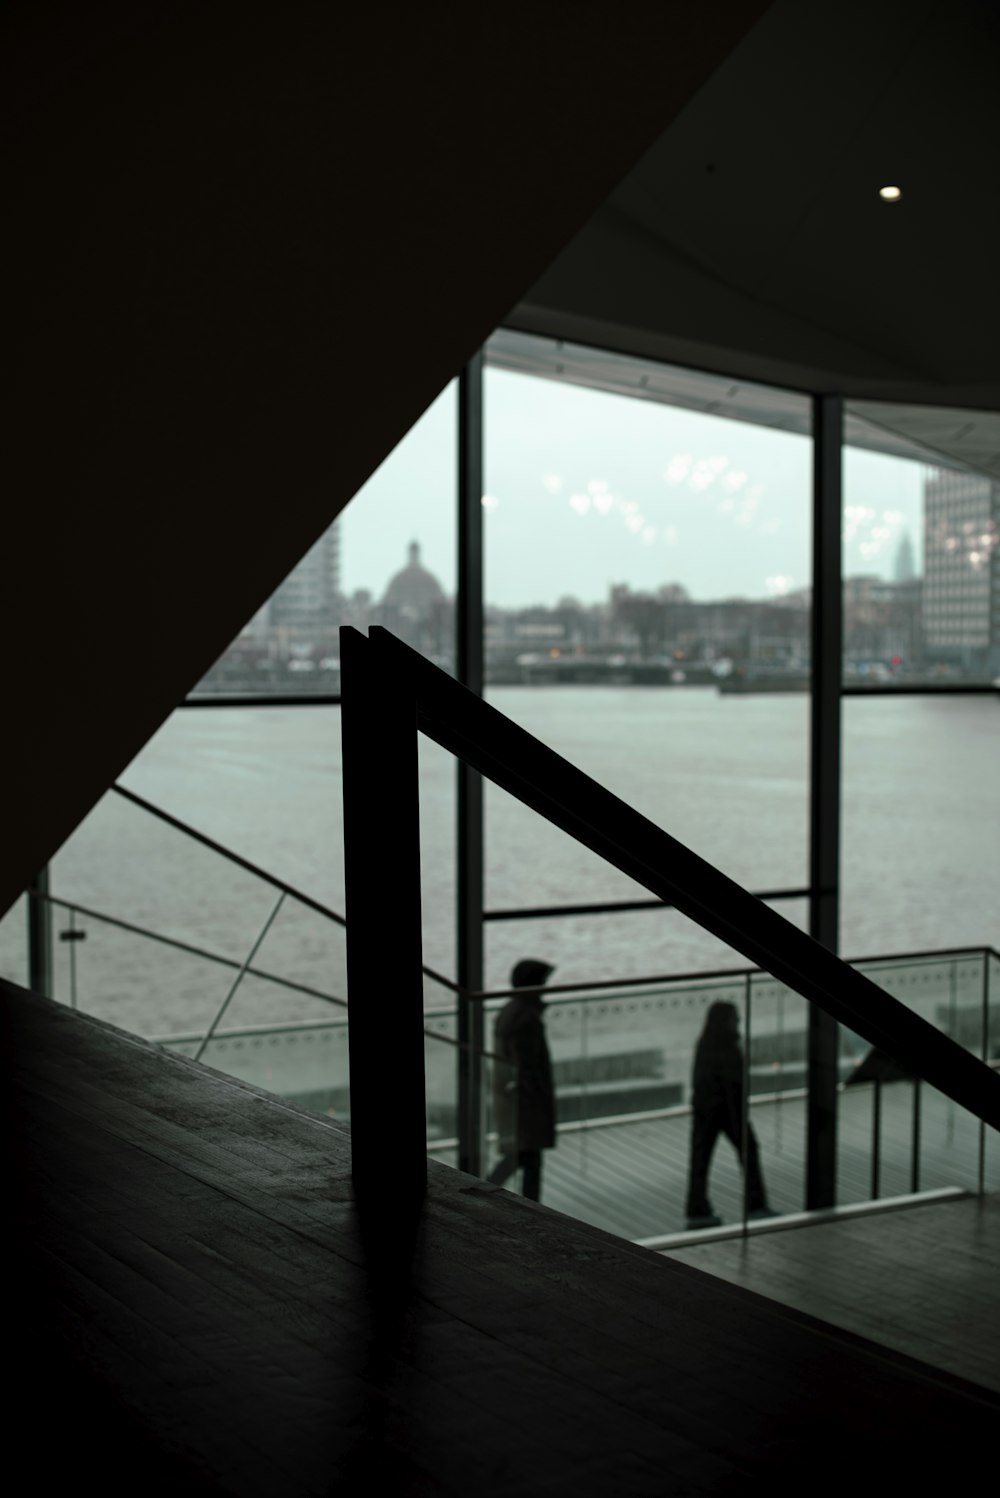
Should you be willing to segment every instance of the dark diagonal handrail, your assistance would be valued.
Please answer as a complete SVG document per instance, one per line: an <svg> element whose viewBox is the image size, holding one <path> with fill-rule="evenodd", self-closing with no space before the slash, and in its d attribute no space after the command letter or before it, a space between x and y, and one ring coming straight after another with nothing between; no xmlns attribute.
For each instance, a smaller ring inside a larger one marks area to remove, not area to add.
<svg viewBox="0 0 1000 1498"><path fill-rule="evenodd" d="M765 970L993 1127L1000 1130L1000 1078L979 1060L619 798L386 631L373 626L367 639L354 629L342 628L342 662L352 661L343 678L345 746L351 714L393 701L402 705L385 721L399 737L410 723L500 787Z"/></svg>

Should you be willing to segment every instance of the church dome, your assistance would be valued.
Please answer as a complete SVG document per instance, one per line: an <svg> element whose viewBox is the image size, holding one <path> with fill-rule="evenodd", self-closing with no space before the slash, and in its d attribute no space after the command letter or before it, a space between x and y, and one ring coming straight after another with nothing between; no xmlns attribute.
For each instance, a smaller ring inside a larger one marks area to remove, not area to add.
<svg viewBox="0 0 1000 1498"><path fill-rule="evenodd" d="M400 610L412 617L427 613L436 605L444 601L445 596L439 581L420 563L420 550L418 542L412 542L408 549L408 563L389 582L383 600L383 606Z"/></svg>

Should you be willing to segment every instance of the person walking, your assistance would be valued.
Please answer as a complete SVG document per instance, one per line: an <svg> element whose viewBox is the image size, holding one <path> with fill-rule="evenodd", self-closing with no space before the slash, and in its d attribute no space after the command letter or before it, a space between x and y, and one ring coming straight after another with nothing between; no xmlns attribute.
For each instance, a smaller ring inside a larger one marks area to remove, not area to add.
<svg viewBox="0 0 1000 1498"><path fill-rule="evenodd" d="M500 1012L496 1020L494 1050L499 1060L494 1069L494 1100L501 1158L487 1179L494 1184L502 1184L520 1168L522 1172L522 1194L537 1202L541 1196L542 1151L555 1145L555 1102L551 1062L544 1025L542 991L554 968L540 959L524 958L515 965L511 974L511 987L518 990Z"/></svg>
<svg viewBox="0 0 1000 1498"><path fill-rule="evenodd" d="M758 1219L777 1215L768 1207L756 1136L748 1121L746 1129L746 1161L743 1161L743 1055L739 1040L739 1017L735 1004L719 1000L710 1005L695 1051L692 1080L692 1108L689 1181L687 1199L687 1225L690 1230L721 1226L721 1219L714 1212L708 1196L708 1179L713 1151L721 1132L731 1141L746 1172L749 1218Z"/></svg>

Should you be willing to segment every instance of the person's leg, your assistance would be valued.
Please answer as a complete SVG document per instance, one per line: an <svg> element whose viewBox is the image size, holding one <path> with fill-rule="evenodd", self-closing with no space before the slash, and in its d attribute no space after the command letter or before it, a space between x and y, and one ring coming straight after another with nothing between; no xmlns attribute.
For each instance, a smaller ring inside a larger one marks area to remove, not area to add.
<svg viewBox="0 0 1000 1498"><path fill-rule="evenodd" d="M712 1154L719 1130L718 1120L713 1114L697 1111L691 1115L690 1158L686 1216L690 1219L700 1219L714 1216L707 1192L708 1176Z"/></svg>
<svg viewBox="0 0 1000 1498"><path fill-rule="evenodd" d="M497 1164L487 1177L488 1182L501 1186L517 1170L519 1163L519 1155L512 1153L501 1157Z"/></svg>
<svg viewBox="0 0 1000 1498"><path fill-rule="evenodd" d="M522 1193L526 1198L536 1201L540 1201L540 1195L542 1160L541 1150L521 1150L519 1158L523 1173L522 1178Z"/></svg>
<svg viewBox="0 0 1000 1498"><path fill-rule="evenodd" d="M724 1127L746 1172L748 1201L748 1212L767 1212L768 1206L760 1164L759 1147L752 1125L747 1124L747 1159L743 1161L743 1143L742 1130L733 1126L727 1119Z"/></svg>
<svg viewBox="0 0 1000 1498"><path fill-rule="evenodd" d="M746 1166L748 1185L749 1212L767 1211L768 1205L761 1167L758 1143L754 1130L748 1126L747 1135L747 1157Z"/></svg>

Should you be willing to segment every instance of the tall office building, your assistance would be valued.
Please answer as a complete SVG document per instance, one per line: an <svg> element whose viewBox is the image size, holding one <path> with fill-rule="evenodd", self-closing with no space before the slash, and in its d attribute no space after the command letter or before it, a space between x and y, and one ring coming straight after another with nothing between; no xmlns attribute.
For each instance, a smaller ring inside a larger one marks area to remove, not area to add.
<svg viewBox="0 0 1000 1498"><path fill-rule="evenodd" d="M340 523L334 522L279 586L270 601L268 622L271 627L297 630L334 627L337 623L340 592Z"/></svg>
<svg viewBox="0 0 1000 1498"><path fill-rule="evenodd" d="M940 468L932 471L924 485L925 519L923 616L926 645L930 658L946 664L956 664L971 672L1000 672L1000 484L970 472Z"/></svg>

